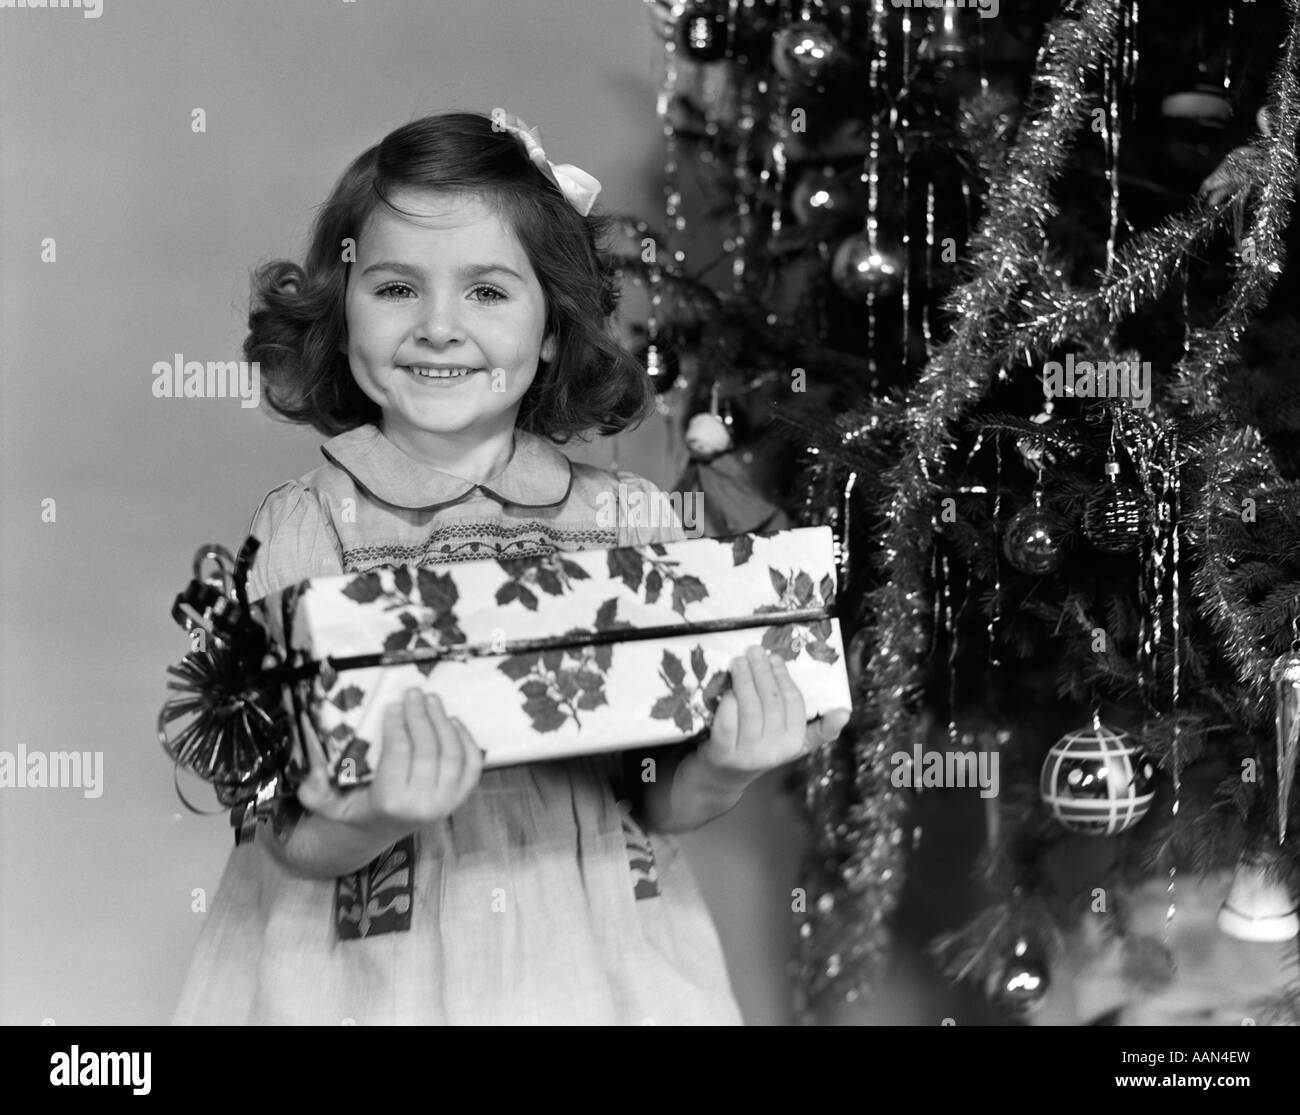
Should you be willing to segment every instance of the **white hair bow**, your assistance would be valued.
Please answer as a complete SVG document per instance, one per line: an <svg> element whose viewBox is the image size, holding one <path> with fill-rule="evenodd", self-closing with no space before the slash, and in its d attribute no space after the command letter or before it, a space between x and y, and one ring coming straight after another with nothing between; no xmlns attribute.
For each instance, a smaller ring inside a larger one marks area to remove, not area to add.
<svg viewBox="0 0 1300 1115"><path fill-rule="evenodd" d="M588 216L602 187L597 179L571 164L553 164L547 159L541 143L540 130L536 127L529 128L520 117L493 112L493 130L507 131L518 136L522 141L530 158L542 173L551 181L582 216Z"/></svg>

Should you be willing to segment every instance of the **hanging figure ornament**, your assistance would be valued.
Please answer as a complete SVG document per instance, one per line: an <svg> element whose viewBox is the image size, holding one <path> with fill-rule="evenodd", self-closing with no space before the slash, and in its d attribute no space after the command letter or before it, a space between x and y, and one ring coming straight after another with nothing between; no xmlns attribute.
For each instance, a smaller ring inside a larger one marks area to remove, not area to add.
<svg viewBox="0 0 1300 1115"><path fill-rule="evenodd" d="M731 433L721 417L715 413L704 412L693 416L688 424L684 437L687 448L693 457L706 462L734 448Z"/></svg>
<svg viewBox="0 0 1300 1115"><path fill-rule="evenodd" d="M699 494L703 521L700 525L707 537L719 537L784 529L790 524L785 512L766 495L754 464L755 453L749 449L734 453L737 446L746 444L745 423L733 417L730 399L722 399L720 383L712 383L710 410L694 414L687 426L684 439L691 458L671 490Z"/></svg>
<svg viewBox="0 0 1300 1115"><path fill-rule="evenodd" d="M1117 460L1112 456L1105 465L1106 481L1086 502L1083 520L1084 533L1095 548L1106 553L1120 555L1134 552L1140 545L1147 523L1145 503L1142 493L1135 486L1119 482L1121 469Z"/></svg>
<svg viewBox="0 0 1300 1115"><path fill-rule="evenodd" d="M1139 750L1127 732L1111 730L1095 718L1092 726L1068 734L1051 747L1040 774L1040 797L1049 811L1063 827L1082 835L1107 836L1122 832L1138 823L1147 814L1154 797L1155 766Z"/></svg>
<svg viewBox="0 0 1300 1115"><path fill-rule="evenodd" d="M866 234L860 233L849 237L840 244L832 260L831 277L836 287L845 297L855 301L893 295L901 289L903 278L903 266L899 255L876 244Z"/></svg>
<svg viewBox="0 0 1300 1115"><path fill-rule="evenodd" d="M1034 470L1041 475L1044 466L1052 462L1052 456L1048 449L1045 438L1041 436L1030 436L1016 440L1016 448L1027 468ZM1044 410L1030 420L1043 427L1052 422L1054 405L1049 398L1045 404Z"/></svg>
<svg viewBox="0 0 1300 1115"><path fill-rule="evenodd" d="M1045 507L1041 490L1035 490L1032 503L1018 513L1007 526L1003 541L1003 551L1009 563L1022 573L1042 576L1057 571L1065 561L1071 530L1063 518Z"/></svg>

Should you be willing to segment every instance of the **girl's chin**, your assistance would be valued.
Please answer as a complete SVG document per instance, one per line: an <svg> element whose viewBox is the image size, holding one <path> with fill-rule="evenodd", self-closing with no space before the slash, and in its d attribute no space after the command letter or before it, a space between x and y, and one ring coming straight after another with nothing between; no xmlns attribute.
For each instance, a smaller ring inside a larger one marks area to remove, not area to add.
<svg viewBox="0 0 1300 1115"><path fill-rule="evenodd" d="M387 427L395 426L415 433L436 434L449 434L464 431L475 425L476 415L459 416L446 414L436 417L404 414L396 417L386 416L385 423Z"/></svg>
<svg viewBox="0 0 1300 1115"><path fill-rule="evenodd" d="M385 428L395 427L430 434L448 434L465 432L471 429L494 429L503 424L513 424L514 411L486 412L477 407L462 407L450 403L442 406L389 409L383 411Z"/></svg>

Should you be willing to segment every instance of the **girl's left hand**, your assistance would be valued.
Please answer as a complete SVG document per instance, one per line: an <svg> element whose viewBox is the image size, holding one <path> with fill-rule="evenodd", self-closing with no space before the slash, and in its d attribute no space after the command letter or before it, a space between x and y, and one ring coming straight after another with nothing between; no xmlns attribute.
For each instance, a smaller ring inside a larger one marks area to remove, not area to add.
<svg viewBox="0 0 1300 1115"><path fill-rule="evenodd" d="M808 725L804 700L780 655L770 655L757 644L731 663L732 689L719 700L709 737L697 751L698 758L723 777L744 784L769 771L813 752L838 737L851 716L851 709L835 709Z"/></svg>

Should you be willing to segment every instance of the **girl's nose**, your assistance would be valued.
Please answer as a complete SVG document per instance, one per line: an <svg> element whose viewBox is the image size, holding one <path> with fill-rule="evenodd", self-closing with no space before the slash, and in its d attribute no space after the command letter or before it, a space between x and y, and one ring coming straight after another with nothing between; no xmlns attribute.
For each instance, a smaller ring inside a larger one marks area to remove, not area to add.
<svg viewBox="0 0 1300 1115"><path fill-rule="evenodd" d="M461 338L461 327L453 305L446 303L436 304L431 303L416 325L415 334L417 340L426 340L435 345L443 345Z"/></svg>

